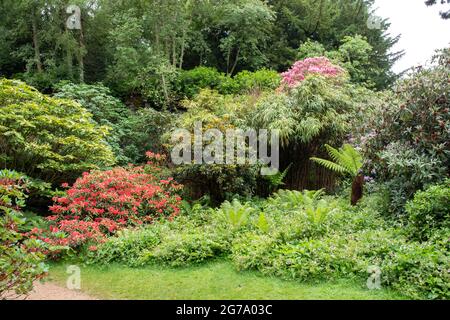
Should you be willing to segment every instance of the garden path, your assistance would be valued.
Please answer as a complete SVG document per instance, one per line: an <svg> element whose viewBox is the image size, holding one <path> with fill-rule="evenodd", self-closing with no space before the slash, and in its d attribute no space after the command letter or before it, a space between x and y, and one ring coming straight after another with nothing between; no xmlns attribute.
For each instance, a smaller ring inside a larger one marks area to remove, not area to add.
<svg viewBox="0 0 450 320"><path fill-rule="evenodd" d="M98 300L91 296L77 290L72 290L51 282L47 282L43 283L37 281L34 286L33 291L27 296L23 296L15 298L15 300Z"/></svg>

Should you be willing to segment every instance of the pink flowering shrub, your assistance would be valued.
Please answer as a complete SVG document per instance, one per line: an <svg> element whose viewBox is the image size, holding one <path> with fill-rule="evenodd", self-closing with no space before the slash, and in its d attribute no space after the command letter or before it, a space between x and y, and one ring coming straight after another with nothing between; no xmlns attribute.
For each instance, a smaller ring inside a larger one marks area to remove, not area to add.
<svg viewBox="0 0 450 320"><path fill-rule="evenodd" d="M308 58L295 62L293 66L287 71L282 74L282 87L288 86L286 87L292 88L296 86L300 83L305 80L306 76L310 74L320 74L327 77L336 77L346 72L342 68L331 63L329 59L325 57L315 57L313 58Z"/></svg>

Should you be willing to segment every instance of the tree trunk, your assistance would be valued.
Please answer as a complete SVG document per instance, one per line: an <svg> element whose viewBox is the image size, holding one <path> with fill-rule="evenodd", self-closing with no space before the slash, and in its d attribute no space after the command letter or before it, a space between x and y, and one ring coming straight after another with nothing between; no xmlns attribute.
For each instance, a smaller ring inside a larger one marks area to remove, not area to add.
<svg viewBox="0 0 450 320"><path fill-rule="evenodd" d="M364 180L364 176L360 174L355 177L352 183L351 203L354 207L363 196L363 190Z"/></svg>
<svg viewBox="0 0 450 320"><path fill-rule="evenodd" d="M235 60L231 70L229 73L229 77L230 76L233 74L238 62L240 51L240 47L238 47Z"/></svg>
<svg viewBox="0 0 450 320"><path fill-rule="evenodd" d="M165 104L164 108L166 109L169 102L169 97L167 87L166 78L165 80L164 72L162 72L161 77L163 88L164 95L165 99Z"/></svg>
<svg viewBox="0 0 450 320"><path fill-rule="evenodd" d="M227 64L226 69L228 75L229 73L230 57L231 55L231 48L229 48L227 52Z"/></svg>
<svg viewBox="0 0 450 320"><path fill-rule="evenodd" d="M174 34L172 37L172 63L173 67L176 67L177 63L176 44L177 46L176 41L176 37Z"/></svg>
<svg viewBox="0 0 450 320"><path fill-rule="evenodd" d="M43 71L41 58L40 55L40 49L38 36L37 31L37 23L36 18L35 11L34 8L32 14L31 19L32 25L33 43L35 59L37 70L39 73Z"/></svg>
<svg viewBox="0 0 450 320"><path fill-rule="evenodd" d="M188 25L183 31L182 39L181 41L180 58L179 65L179 69L182 69L184 56L185 51L186 39L187 32L186 29L190 24L190 21Z"/></svg>
<svg viewBox="0 0 450 320"><path fill-rule="evenodd" d="M79 63L79 69L80 75L79 73L80 81L80 82L84 83L84 53L85 49L84 40L84 35L82 25L82 19L80 22L81 29L80 27L80 44Z"/></svg>

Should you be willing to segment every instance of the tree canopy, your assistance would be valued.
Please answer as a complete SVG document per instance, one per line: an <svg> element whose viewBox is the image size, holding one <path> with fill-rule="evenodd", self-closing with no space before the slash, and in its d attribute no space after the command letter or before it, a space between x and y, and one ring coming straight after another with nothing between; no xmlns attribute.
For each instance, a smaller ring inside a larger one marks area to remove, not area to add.
<svg viewBox="0 0 450 320"><path fill-rule="evenodd" d="M0 5L0 76L19 78L47 92L52 91L52 85L60 80L92 83L101 81L109 85L116 95L135 101L151 102L157 105L169 105L173 102L172 91L174 82L180 70L203 66L213 67L228 75L234 75L243 70L253 71L265 67L279 72L287 69L297 58L298 48L312 41L320 43L327 52L338 51L348 59L353 59L348 52L358 53L359 63L370 72L355 77L369 77L370 82L378 89L385 88L395 79L390 69L401 53L388 53L399 38L386 33L390 23L384 19L379 30L367 27L367 20L371 16L373 1L353 0L319 0L266 1L258 0L170 0L132 1L80 0L70 2L80 7L81 29L70 30L65 23L70 16L67 12L68 1L62 0L1 0Z"/></svg>

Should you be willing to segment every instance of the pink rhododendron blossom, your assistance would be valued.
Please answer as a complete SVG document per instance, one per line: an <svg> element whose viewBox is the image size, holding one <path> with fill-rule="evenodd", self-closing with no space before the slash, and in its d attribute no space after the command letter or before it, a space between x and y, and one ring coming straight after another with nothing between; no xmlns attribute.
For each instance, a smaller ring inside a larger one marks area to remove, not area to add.
<svg viewBox="0 0 450 320"><path fill-rule="evenodd" d="M344 69L331 63L330 60L325 57L315 57L313 58L308 58L295 62L293 66L287 71L282 74L282 85L291 88L296 86L304 80L308 74L316 73L328 77L335 77L343 73Z"/></svg>

